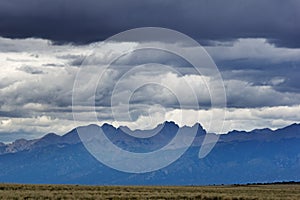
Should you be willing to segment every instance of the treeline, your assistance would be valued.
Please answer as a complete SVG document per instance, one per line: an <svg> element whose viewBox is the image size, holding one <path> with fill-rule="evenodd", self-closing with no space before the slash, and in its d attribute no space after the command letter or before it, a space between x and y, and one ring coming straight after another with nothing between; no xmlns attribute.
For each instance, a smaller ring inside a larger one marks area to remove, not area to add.
<svg viewBox="0 0 300 200"><path fill-rule="evenodd" d="M260 183L255 183L239 184L233 184L233 186L242 186L257 185L282 185L287 184L285 185L292 184L300 184L300 181L282 181L280 182L276 182Z"/></svg>

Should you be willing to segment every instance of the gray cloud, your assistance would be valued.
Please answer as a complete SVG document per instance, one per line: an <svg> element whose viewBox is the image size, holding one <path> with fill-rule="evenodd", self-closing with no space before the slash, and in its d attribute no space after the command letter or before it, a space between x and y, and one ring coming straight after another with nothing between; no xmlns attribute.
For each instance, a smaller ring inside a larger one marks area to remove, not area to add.
<svg viewBox="0 0 300 200"><path fill-rule="evenodd" d="M279 1L281 0L268 0L264 1L256 0L248 0L242 2L238 0L222 1L215 0L207 1L199 1L195 0L189 1L179 0L175 2L170 0L159 0L149 1L131 0L127 1L117 0L108 1L90 0L54 0L50 1L44 0L29 0L25 3L21 0L6 0L0 2L0 35L5 37L16 38L36 37L49 39L59 43L70 42L79 43L88 43L94 41L102 40L121 31L137 27L154 26L170 28L180 31L200 41L204 44L216 45L213 41L218 40L222 41L226 40L231 41L238 38L258 37L263 38L267 38L270 43L274 43L278 46L293 47L300 47L300 28L299 24L300 14L300 2L296 0Z"/></svg>
<svg viewBox="0 0 300 200"><path fill-rule="evenodd" d="M45 72L39 69L28 66L20 66L22 67L18 68L19 70L30 74L44 74Z"/></svg>
<svg viewBox="0 0 300 200"><path fill-rule="evenodd" d="M65 44L59 46L51 44L46 40L36 39L12 40L0 38L0 42L13 47L10 51L1 50L0 55L1 64L0 69L0 133L29 132L33 134L42 134L53 131L62 134L78 125L73 123L72 107L72 90L76 74L80 69L88 68L87 73L76 78L81 79L83 88L80 94L80 103L73 108L82 118L81 125L92 123L114 123L114 125L129 125L133 128L141 128L149 125L153 126L165 120L173 120L183 125L191 125L196 122L200 122L208 128L210 114L215 111L210 109L210 97L204 82L214 85L214 77L199 76L183 59L175 59L174 55L151 50L147 51L138 51L123 57L112 65L98 83L99 71L111 58L109 53L111 49L115 51L125 48L131 48L136 44L128 43L121 43L107 44L91 62L84 62L85 55L89 55L89 46L85 45L75 46ZM228 45L210 47L209 52L220 66L228 99L229 118L226 122L226 130L259 128L265 126L273 128L283 126L299 120L299 112L300 98L298 78L299 49L278 48L262 41L261 39L240 40ZM191 89L195 91L201 109L196 111L191 98ZM99 121L92 121L93 107L89 107L86 103L92 101L96 106L96 113ZM122 104L128 95L131 95L129 111ZM166 64L175 71L162 68L151 63ZM146 81L157 83L135 88L138 84ZM92 97L94 91L90 90L99 83L96 92L96 103ZM138 65L140 70L133 70L124 77L122 75ZM83 59L84 66L79 67L75 61ZM118 119L123 119L118 122L112 113L113 108L118 115ZM111 95L115 92L115 104L111 104ZM183 121L179 118L181 109L185 113ZM184 83L184 77L189 82L190 88ZM133 121L128 121L128 112ZM258 47L264 54L256 50ZM196 117L198 111L200 118ZM218 124L223 119L219 118ZM273 116L273 112L277 114Z"/></svg>
<svg viewBox="0 0 300 200"><path fill-rule="evenodd" d="M297 75L300 73L300 49L279 48L267 43L265 39L241 39L229 46L224 46L224 45L213 47L206 47L209 53L217 64L221 72L224 79L245 81L254 86L271 86L275 91L281 92L300 93L300 87Z"/></svg>

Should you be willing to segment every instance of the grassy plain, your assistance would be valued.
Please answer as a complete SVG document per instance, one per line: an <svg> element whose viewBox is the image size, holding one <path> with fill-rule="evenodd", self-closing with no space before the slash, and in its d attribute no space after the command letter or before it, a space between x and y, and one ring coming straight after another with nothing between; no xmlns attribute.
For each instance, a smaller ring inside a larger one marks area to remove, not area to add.
<svg viewBox="0 0 300 200"><path fill-rule="evenodd" d="M208 200L212 199L216 200L231 199L280 199L300 199L300 184L255 185L239 185L217 186L96 186L62 185L41 185L19 184L0 184L0 199L204 199Z"/></svg>

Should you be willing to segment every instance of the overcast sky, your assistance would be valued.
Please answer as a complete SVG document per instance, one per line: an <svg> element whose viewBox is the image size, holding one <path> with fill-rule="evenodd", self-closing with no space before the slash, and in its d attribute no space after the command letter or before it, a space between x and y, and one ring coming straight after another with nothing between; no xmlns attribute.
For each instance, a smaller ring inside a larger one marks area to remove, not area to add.
<svg viewBox="0 0 300 200"><path fill-rule="evenodd" d="M211 98L207 85L215 85L216 80L214 75L201 75L195 72L192 65L185 60L171 53L155 50L140 50L124 56L110 66L98 83L88 75L79 78L86 86L81 92L80 103L72 108L73 85L79 71L87 65L90 73L95 76L110 60L113 55L119 51L141 47L141 41L121 41L100 43L109 37L132 28L151 26L169 28L183 33L197 41L203 46L216 64L222 76L227 99L227 109L223 133L234 129L243 130L251 130L257 128L278 128L300 121L300 84L299 80L300 68L300 2L296 0L281 1L277 0L263 1L254 0L244 1L235 0L223 1L176 1L162 0L146 1L134 0L126 1L116 0L110 1L88 0L83 1L75 0L29 0L25 2L20 0L1 0L0 5L0 141L10 141L20 137L35 138L50 132L64 134L79 124L84 125L92 123L102 124L108 122L116 126L125 125L133 129L151 128L166 120L173 120L181 126L199 122L207 129L212 115L219 116L213 120L222 125L221 108L211 108ZM97 122L92 118L91 109L86 103L91 97L89 92L96 84L95 99ZM93 53L93 48L99 44L103 46L92 63L87 58ZM163 46L178 45L192 52L194 47L171 43L162 39L159 43ZM74 123L72 111L80 115L80 123ZM196 95L199 108L193 105L190 95ZM127 105L122 101L130 96L129 115L126 109ZM138 88L134 87L142 82L151 83ZM129 71L137 66L137 70ZM149 44L154 41L144 41Z"/></svg>

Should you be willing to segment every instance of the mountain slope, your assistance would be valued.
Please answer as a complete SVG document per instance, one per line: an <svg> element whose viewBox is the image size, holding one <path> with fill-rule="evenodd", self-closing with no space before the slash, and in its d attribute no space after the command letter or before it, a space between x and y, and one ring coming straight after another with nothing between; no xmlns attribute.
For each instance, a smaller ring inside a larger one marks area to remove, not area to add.
<svg viewBox="0 0 300 200"><path fill-rule="evenodd" d="M75 129L63 136L58 136L54 134L49 134L40 139L27 141L21 140L9 145L2 144L0 148L5 149L9 148L15 150L11 152L7 150L3 151L0 157L0 182L7 182L30 183L61 183L84 184L152 184L182 185L213 184L224 184L258 182L291 181L300 181L300 125L295 124L288 127L274 131L268 130L255 130L251 132L233 132L221 136L219 141L209 155L203 159L198 158L199 147L206 133L200 125L195 142L180 159L168 166L160 170L142 174L134 174L121 172L110 168L97 161L85 148L81 142ZM124 134L121 129L116 129L109 125L105 125L107 133L113 135L112 140L115 144L125 148L132 149L130 145L136 145L144 151L149 151L159 147L166 142L160 137L153 137L148 140L133 140ZM166 122L166 128L160 131L171 138L174 132L180 128L175 124L170 122ZM89 131L90 126L86 126L84 130ZM156 142L160 144L153 147Z"/></svg>

